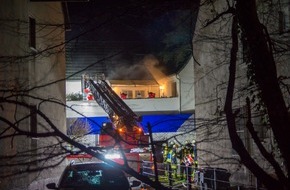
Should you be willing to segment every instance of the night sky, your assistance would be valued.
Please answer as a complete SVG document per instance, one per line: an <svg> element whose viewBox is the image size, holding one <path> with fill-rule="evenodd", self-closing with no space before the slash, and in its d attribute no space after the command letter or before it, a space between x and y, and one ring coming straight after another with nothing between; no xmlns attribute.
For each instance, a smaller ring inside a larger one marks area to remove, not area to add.
<svg viewBox="0 0 290 190"><path fill-rule="evenodd" d="M84 3L76 2L68 3L69 14L71 25L71 31L66 32L66 40L71 42L66 46L67 54L67 76L86 67L90 67L85 71L80 73L70 79L76 79L82 73L104 73L108 76L114 79L124 78L124 73L118 78L116 68L127 68L126 79L148 79L152 77L147 73L143 67L144 60L149 56L156 58L157 66L162 67L165 72L173 72L187 59L191 52L184 52L184 60L175 60L175 53L179 53L186 47L191 46L191 42L196 12L192 0L158 0L154 1L150 0L92 0ZM134 72L129 71L133 67ZM95 63L92 67L88 65Z"/></svg>

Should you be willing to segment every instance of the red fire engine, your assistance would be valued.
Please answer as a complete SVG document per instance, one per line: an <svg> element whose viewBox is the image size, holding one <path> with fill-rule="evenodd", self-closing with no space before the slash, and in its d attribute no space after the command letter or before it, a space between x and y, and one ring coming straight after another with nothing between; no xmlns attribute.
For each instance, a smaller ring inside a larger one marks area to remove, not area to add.
<svg viewBox="0 0 290 190"><path fill-rule="evenodd" d="M146 152L147 149L145 148L149 146L149 139L148 135L145 135L143 131L141 124L140 126L141 117L136 115L116 93L112 89L104 79L98 79L94 80L87 77L85 80L85 89L89 89L90 93L93 95L94 99L103 109L108 115L112 123L104 123L102 127L101 133L99 137L99 144L96 146L107 147L114 147L114 149L119 148L124 151L127 158L127 160L135 160L138 164L132 167L139 171L140 167L140 160L151 160L152 158L150 153ZM143 151L137 151L139 150L145 150ZM118 162L121 161L117 159Z"/></svg>

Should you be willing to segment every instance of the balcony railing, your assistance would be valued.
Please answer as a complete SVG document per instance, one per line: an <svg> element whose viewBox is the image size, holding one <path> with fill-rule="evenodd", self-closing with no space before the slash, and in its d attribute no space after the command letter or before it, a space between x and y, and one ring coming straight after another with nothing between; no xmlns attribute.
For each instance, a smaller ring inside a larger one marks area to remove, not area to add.
<svg viewBox="0 0 290 190"><path fill-rule="evenodd" d="M132 112L141 113L147 112L174 113L179 112L180 105L179 102L179 98L177 97L174 97L170 98L150 98L126 99L122 100L134 111ZM103 109L93 100L81 100L79 101L67 101L67 103L66 103L68 107L66 111L67 113L67 117L80 117L79 113L74 112L76 111L88 117L101 116L105 116L107 115Z"/></svg>

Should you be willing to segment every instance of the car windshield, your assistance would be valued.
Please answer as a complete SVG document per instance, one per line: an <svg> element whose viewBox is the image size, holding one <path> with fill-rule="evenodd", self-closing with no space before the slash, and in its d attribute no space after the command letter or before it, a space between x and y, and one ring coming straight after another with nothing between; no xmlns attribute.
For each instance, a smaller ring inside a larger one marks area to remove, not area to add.
<svg viewBox="0 0 290 190"><path fill-rule="evenodd" d="M102 189L109 189L128 190L129 188L129 184L127 179L122 171L118 170L106 165L81 165L77 166L69 166L64 173L60 182L60 189L79 189L84 187L87 189L97 190Z"/></svg>

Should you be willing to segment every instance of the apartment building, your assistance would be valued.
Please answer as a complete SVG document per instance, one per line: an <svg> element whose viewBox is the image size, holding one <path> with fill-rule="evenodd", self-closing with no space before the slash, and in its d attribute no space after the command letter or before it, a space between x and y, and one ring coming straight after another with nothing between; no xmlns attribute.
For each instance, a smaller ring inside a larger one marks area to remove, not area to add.
<svg viewBox="0 0 290 190"><path fill-rule="evenodd" d="M128 105L131 110L142 118L141 122L144 132L148 134L147 126L149 122L152 127L153 137L153 141L167 141L169 138L179 133L184 135L177 137L181 143L185 142L187 140L191 141L195 139L194 132L194 99L193 76L193 59L191 58L180 71L175 74L168 76L156 77L151 80L106 80L117 95ZM67 128L69 131L71 127L76 127L75 124L88 126L88 132L93 131L91 133L97 137L100 133L103 122L110 122L108 115L98 103L85 92L85 87L81 80L68 80L66 86L67 96L70 101L67 101ZM75 101L70 100L72 95L76 96L80 93L79 100ZM151 70L151 74L155 73L158 72ZM93 143L97 144L98 142L94 141Z"/></svg>

